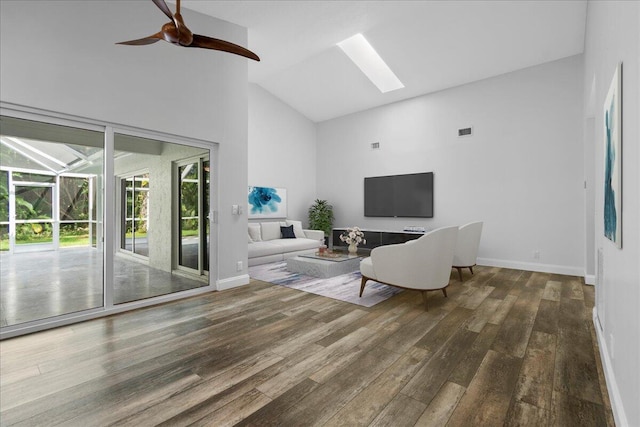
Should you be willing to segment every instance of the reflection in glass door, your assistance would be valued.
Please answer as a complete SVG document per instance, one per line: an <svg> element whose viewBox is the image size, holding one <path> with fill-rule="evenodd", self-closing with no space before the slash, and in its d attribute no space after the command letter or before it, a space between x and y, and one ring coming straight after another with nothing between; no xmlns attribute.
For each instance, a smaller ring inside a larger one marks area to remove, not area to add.
<svg viewBox="0 0 640 427"><path fill-rule="evenodd" d="M209 271L210 245L210 206L209 198L210 176L210 162L207 160L202 163L203 179L204 185L202 185L203 201L202 200L203 208L203 216L205 217L203 231L203 235L201 235L201 240L206 242L203 263L203 270Z"/></svg>
<svg viewBox="0 0 640 427"><path fill-rule="evenodd" d="M199 239L200 222L199 187L199 172L198 163L191 163L179 167L179 172L180 182L179 186L180 192L180 212L179 233L180 237L179 244L179 265L193 269L198 269Z"/></svg>
<svg viewBox="0 0 640 427"><path fill-rule="evenodd" d="M201 273L209 270L209 185L210 173L209 161L203 158L178 166L179 212L178 266L185 267L195 270Z"/></svg>
<svg viewBox="0 0 640 427"><path fill-rule="evenodd" d="M121 304L207 286L209 281L201 271L194 271L200 264L199 252L202 245L200 235L205 229L200 211L203 207L199 193L202 189L199 158L209 159L209 150L180 144L136 136L114 133L114 175L118 188L116 211L119 227L114 252L114 304ZM184 255L185 266L178 271L178 252ZM183 218L177 213L180 197L184 198ZM184 242L174 239L180 226L184 233ZM180 166L183 179L182 186L176 172Z"/></svg>
<svg viewBox="0 0 640 427"><path fill-rule="evenodd" d="M149 203L149 173L139 175L135 175L121 180L121 184L122 206L121 249L140 255L148 257L149 255L148 235Z"/></svg>

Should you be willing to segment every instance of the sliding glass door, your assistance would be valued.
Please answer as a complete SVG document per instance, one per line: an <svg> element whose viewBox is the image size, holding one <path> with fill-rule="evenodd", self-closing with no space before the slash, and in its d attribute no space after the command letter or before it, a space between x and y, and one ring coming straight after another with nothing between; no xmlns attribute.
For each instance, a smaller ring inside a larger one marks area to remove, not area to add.
<svg viewBox="0 0 640 427"><path fill-rule="evenodd" d="M114 137L114 174L119 186L118 208L119 226L119 240L114 253L114 304L121 304L207 286L209 281L204 269L207 253L203 251L208 231L208 216L204 211L208 206L204 168L204 162L209 162L209 150L159 140L116 133ZM175 206L181 206L179 213L175 214ZM179 254L177 263L175 254Z"/></svg>
<svg viewBox="0 0 640 427"><path fill-rule="evenodd" d="M144 136L144 131L119 132L106 125L81 123L70 119L41 118L38 114L18 112L18 117L6 116L2 110L0 139L0 332L3 337L43 328L116 311L114 305L127 304L130 309L147 305L147 300L187 291L209 286L209 199L211 144L168 137L169 141Z"/></svg>
<svg viewBox="0 0 640 427"><path fill-rule="evenodd" d="M104 134L99 131L2 116L2 128L0 136L0 193L2 229L0 244L0 292L1 312L0 327L7 327L104 307L102 242L96 236L98 229L91 215L101 215L96 208L101 205L102 192L95 192L93 186L102 178Z"/></svg>

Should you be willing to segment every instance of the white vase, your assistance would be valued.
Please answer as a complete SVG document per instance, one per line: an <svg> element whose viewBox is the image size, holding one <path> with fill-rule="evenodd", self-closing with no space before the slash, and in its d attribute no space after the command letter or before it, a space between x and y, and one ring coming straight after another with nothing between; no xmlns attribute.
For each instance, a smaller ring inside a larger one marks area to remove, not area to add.
<svg viewBox="0 0 640 427"><path fill-rule="evenodd" d="M350 243L348 247L348 252L351 254L356 254L357 252L357 244L355 243Z"/></svg>

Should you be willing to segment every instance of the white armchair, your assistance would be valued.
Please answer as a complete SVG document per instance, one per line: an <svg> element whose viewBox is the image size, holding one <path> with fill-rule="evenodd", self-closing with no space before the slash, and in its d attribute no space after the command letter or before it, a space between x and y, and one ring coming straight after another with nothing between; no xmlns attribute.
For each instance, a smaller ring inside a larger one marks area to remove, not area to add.
<svg viewBox="0 0 640 427"><path fill-rule="evenodd" d="M452 266L458 270L460 281L462 281L462 268L468 268L473 275L473 268L476 264L478 250L483 224L482 222L474 222L463 225L459 229L455 253Z"/></svg>
<svg viewBox="0 0 640 427"><path fill-rule="evenodd" d="M446 298L446 288L449 283L451 269L458 231L458 226L440 228L427 233L418 239L402 244L387 245L374 248L371 252L371 256L361 261L360 266L362 277L360 296L362 296L367 281L371 280L388 285L408 289L421 290L426 307L427 302L426 291L440 289Z"/></svg>

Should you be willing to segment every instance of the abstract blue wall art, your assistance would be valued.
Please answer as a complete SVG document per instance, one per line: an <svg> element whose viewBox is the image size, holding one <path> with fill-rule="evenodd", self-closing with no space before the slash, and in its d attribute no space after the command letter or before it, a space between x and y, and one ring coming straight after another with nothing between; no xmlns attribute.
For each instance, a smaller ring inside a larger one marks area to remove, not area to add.
<svg viewBox="0 0 640 427"><path fill-rule="evenodd" d="M622 176L621 113L621 63L616 68L610 88L605 100L604 107L604 198L603 214L604 224L604 235L620 248L622 247Z"/></svg>
<svg viewBox="0 0 640 427"><path fill-rule="evenodd" d="M248 195L249 219L268 218L287 218L287 206L286 189L280 188L267 187L249 186Z"/></svg>

